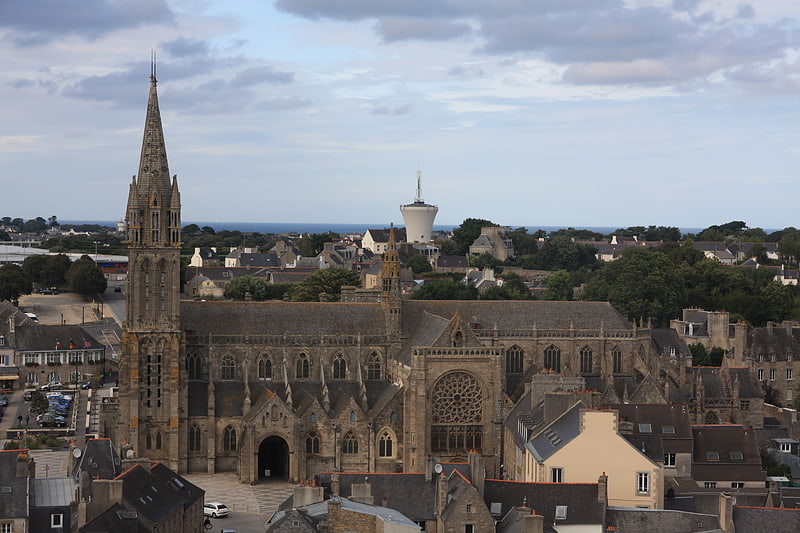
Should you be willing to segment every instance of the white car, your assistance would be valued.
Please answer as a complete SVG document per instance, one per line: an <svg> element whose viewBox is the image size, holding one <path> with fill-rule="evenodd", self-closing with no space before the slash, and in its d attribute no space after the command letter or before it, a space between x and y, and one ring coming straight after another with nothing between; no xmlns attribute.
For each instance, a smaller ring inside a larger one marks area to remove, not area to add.
<svg viewBox="0 0 800 533"><path fill-rule="evenodd" d="M208 502L204 504L203 512L205 516L210 516L214 518L227 516L229 514L229 510L225 504L218 502Z"/></svg>

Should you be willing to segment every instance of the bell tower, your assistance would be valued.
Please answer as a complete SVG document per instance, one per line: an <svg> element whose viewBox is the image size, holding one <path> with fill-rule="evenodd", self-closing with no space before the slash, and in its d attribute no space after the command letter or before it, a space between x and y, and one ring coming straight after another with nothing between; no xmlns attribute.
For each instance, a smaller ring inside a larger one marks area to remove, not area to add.
<svg viewBox="0 0 800 533"><path fill-rule="evenodd" d="M130 186L126 215L129 262L127 286L127 319L124 325L119 377L119 413L115 435L119 447L125 440L133 455L162 461L178 472L186 472L186 437L183 432L187 411L186 374L183 360L184 337L180 325L180 248L181 244L180 197L176 176L170 178L158 100L155 60L151 64L150 87L138 175L134 176Z"/></svg>

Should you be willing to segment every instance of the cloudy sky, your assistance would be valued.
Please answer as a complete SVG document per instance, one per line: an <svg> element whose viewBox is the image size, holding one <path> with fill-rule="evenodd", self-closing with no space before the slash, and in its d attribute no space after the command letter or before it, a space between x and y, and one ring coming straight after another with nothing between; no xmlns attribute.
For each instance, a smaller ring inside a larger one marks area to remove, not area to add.
<svg viewBox="0 0 800 533"><path fill-rule="evenodd" d="M440 206L437 224L458 224L467 217L485 218L504 225L630 226L650 224L700 228L737 219L766 229L800 225L800 1L787 0L432 0L17 0L0 2L0 217L118 220L123 215L128 183L138 167L152 49L156 49L160 99L171 172L178 174L185 221L401 223L398 205L414 201L417 169L423 171L423 200Z"/></svg>

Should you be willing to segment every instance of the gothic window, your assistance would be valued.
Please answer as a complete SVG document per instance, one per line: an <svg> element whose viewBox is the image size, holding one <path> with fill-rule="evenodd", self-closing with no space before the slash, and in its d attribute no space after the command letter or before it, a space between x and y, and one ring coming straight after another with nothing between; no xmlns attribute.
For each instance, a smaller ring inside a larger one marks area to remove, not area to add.
<svg viewBox="0 0 800 533"><path fill-rule="evenodd" d="M523 374L523 351L519 346L513 345L506 353L506 374Z"/></svg>
<svg viewBox="0 0 800 533"><path fill-rule="evenodd" d="M367 379L370 381L381 381L381 363L380 356L376 352L372 352L369 357L367 361Z"/></svg>
<svg viewBox="0 0 800 533"><path fill-rule="evenodd" d="M189 451L197 451L201 450L201 433L200 429L196 424L192 424L189 429L188 441Z"/></svg>
<svg viewBox="0 0 800 533"><path fill-rule="evenodd" d="M584 374L592 373L593 369L592 351L588 346L584 346L580 351L580 363L581 373L586 373Z"/></svg>
<svg viewBox="0 0 800 533"><path fill-rule="evenodd" d="M156 432L155 444L155 448L159 451L162 447L162 437L160 432Z"/></svg>
<svg viewBox="0 0 800 533"><path fill-rule="evenodd" d="M311 431L308 435L306 442L306 454L315 454L319 453L320 447L320 439L314 431Z"/></svg>
<svg viewBox="0 0 800 533"><path fill-rule="evenodd" d="M271 360L263 356L258 360L257 369L257 374L259 379L273 379L273 373L272 364Z"/></svg>
<svg viewBox="0 0 800 533"><path fill-rule="evenodd" d="M473 449L482 450L482 413L483 395L479 384L473 376L464 372L452 372L442 377L433 388L431 395L431 440L433 449L439 451L461 451Z"/></svg>
<svg viewBox="0 0 800 533"><path fill-rule="evenodd" d="M616 374L622 373L623 370L622 353L619 348L615 346L612 350L612 355L613 373Z"/></svg>
<svg viewBox="0 0 800 533"><path fill-rule="evenodd" d="M348 431L345 435L342 442L342 453L347 454L354 454L358 453L358 441L355 435L352 431Z"/></svg>
<svg viewBox="0 0 800 533"><path fill-rule="evenodd" d="M395 423L397 420L397 416L396 412L392 411L390 415L390 422Z"/></svg>
<svg viewBox="0 0 800 533"><path fill-rule="evenodd" d="M233 380L235 377L235 365L233 357L230 355L226 355L222 358L221 365L221 379L226 380Z"/></svg>
<svg viewBox="0 0 800 533"><path fill-rule="evenodd" d="M335 357L333 363L333 379L346 379L346 362L343 357L342 353L338 353Z"/></svg>
<svg viewBox="0 0 800 533"><path fill-rule="evenodd" d="M300 379L309 378L309 363L307 355L305 353L301 353L298 357L296 364L296 378Z"/></svg>
<svg viewBox="0 0 800 533"><path fill-rule="evenodd" d="M379 457L393 457L393 441L391 433L387 431L383 431L380 437L379 442Z"/></svg>
<svg viewBox="0 0 800 533"><path fill-rule="evenodd" d="M719 424L719 419L717 415L712 411L710 411L705 414L705 418L704 423L708 425L712 425Z"/></svg>
<svg viewBox="0 0 800 533"><path fill-rule="evenodd" d="M150 433L147 433L146 436L146 443L145 445L146 449L152 449L152 437Z"/></svg>
<svg viewBox="0 0 800 533"><path fill-rule="evenodd" d="M190 380L199 380L202 376L201 359L199 355L195 353L188 353L186 361L186 368L189 381Z"/></svg>
<svg viewBox="0 0 800 533"><path fill-rule="evenodd" d="M223 436L223 450L228 451L235 451L237 448L237 436L236 429L231 426L227 426L224 431Z"/></svg>
<svg viewBox="0 0 800 533"><path fill-rule="evenodd" d="M311 423L316 423L317 421L317 417L315 413L312 413L309 419Z"/></svg>
<svg viewBox="0 0 800 533"><path fill-rule="evenodd" d="M355 422L356 420L356 413L353 411L351 411L349 416L349 420L352 422Z"/></svg>
<svg viewBox="0 0 800 533"><path fill-rule="evenodd" d="M550 345L544 352L544 367L557 373L559 373L561 369L560 349L554 345Z"/></svg>

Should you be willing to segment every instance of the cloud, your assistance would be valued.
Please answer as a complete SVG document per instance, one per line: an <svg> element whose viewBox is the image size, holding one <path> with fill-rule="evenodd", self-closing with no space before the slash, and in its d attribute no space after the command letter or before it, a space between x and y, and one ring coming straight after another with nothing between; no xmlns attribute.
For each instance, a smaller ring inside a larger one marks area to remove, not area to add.
<svg viewBox="0 0 800 533"><path fill-rule="evenodd" d="M370 114L375 115L390 115L397 116L410 114L413 110L413 105L411 104L407 103L394 106L380 105L373 106L370 111Z"/></svg>
<svg viewBox="0 0 800 533"><path fill-rule="evenodd" d="M160 48L167 52L171 58L178 58L200 56L209 56L209 48L207 42L197 39L188 39L184 37L180 37L175 40L160 44Z"/></svg>
<svg viewBox="0 0 800 533"><path fill-rule="evenodd" d="M110 0L32 0L24 1L7 0L0 3L0 28L10 29L10 38L16 45L24 47L40 45L64 36L75 35L92 40L117 30L136 27L143 24L174 24L174 14L167 5L166 0L138 0L134 2Z"/></svg>
<svg viewBox="0 0 800 533"><path fill-rule="evenodd" d="M379 20L374 29L383 38L384 42L391 42L407 40L426 40L430 41L447 40L468 35L473 30L468 23L439 20L422 20L417 18L403 17L393 17Z"/></svg>
<svg viewBox="0 0 800 533"><path fill-rule="evenodd" d="M233 80L232 85L246 87L264 83L283 84L291 83L294 79L294 74L290 72L281 72L275 71L273 67L269 66L259 66L247 68L239 73Z"/></svg>
<svg viewBox="0 0 800 533"><path fill-rule="evenodd" d="M725 11L714 11L715 4L694 0L653 3L621 0L545 0L534 2L515 0L467 0L456 2L449 0L340 0L278 0L275 5L279 10L313 20L321 18L351 22L374 20L373 31L386 43L408 40L433 41L454 40L469 36L477 42L474 53L489 56L540 59L564 70L563 82L584 84L675 85L705 82L708 78L731 69L746 68L784 59L789 50L800 47L800 32L793 20L757 20L755 9L748 3L719 7Z"/></svg>

